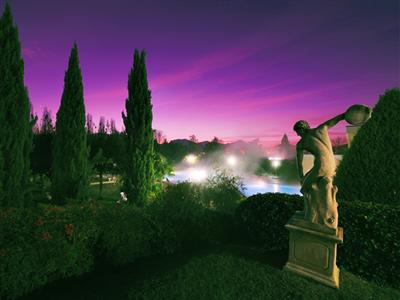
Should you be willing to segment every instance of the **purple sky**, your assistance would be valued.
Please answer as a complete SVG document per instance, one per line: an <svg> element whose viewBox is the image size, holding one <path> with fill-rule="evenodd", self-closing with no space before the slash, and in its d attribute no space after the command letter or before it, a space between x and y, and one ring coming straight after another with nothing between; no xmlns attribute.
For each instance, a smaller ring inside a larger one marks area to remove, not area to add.
<svg viewBox="0 0 400 300"><path fill-rule="evenodd" d="M321 1L189 0L170 1L96 0L11 0L11 5L20 33L25 62L25 80L34 109L40 115L44 107L50 108L55 116L59 106L63 85L63 79L70 49L75 39L78 44L84 81L86 110L97 122L100 116L115 119L119 128L122 124L121 115L127 93L127 80L135 48L146 49L148 73L153 105L153 128L163 130L168 139L185 138L194 133L200 140L211 139L216 136L226 141L240 139L249 140L257 138L266 146L279 142L283 134L287 133L292 142L297 141L291 127L299 119L306 119L314 126L328 118L343 112L352 104L359 103L374 105L385 89L399 85L399 0ZM344 124L332 130L332 134L344 134Z"/></svg>

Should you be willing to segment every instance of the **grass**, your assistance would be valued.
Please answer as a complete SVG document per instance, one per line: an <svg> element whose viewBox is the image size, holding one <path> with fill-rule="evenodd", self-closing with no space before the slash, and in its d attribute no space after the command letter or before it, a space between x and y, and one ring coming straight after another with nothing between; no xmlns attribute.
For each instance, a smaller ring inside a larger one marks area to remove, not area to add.
<svg viewBox="0 0 400 300"><path fill-rule="evenodd" d="M106 202L110 202L114 203L118 200L120 199L120 193L121 185L118 183L114 184L113 183L109 184L103 184L102 196L100 200L99 193L99 185L90 185L89 188L89 198L99 200Z"/></svg>
<svg viewBox="0 0 400 300"><path fill-rule="evenodd" d="M386 288L381 288L360 279L350 273L344 271L341 275L341 289L337 291L297 276L254 261L234 256L228 253L220 253L194 258L182 267L168 274L142 282L129 290L128 299L252 299L400 299L400 292Z"/></svg>
<svg viewBox="0 0 400 300"><path fill-rule="evenodd" d="M225 246L198 249L172 256L142 259L128 266L116 268L106 267L95 271L80 278L60 281L35 292L25 299L149 299L153 300L162 299L255 299L400 299L400 291L386 287L381 287L361 279L341 269L340 289L336 290L280 270L287 258L275 253L263 254L249 248Z"/></svg>

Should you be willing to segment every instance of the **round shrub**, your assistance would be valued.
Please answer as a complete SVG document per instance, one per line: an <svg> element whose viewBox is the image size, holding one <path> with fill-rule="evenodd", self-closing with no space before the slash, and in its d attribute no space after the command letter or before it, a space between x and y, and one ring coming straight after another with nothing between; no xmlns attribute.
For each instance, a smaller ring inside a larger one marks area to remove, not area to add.
<svg viewBox="0 0 400 300"><path fill-rule="evenodd" d="M350 201L361 201L379 203L400 205L400 182L399 178L400 170L400 161L399 157L400 149L400 91L399 88L388 90L380 98L374 109L370 120L362 126L353 141L350 148L345 154L341 163L338 168L334 183L339 187L338 198Z"/></svg>
<svg viewBox="0 0 400 300"><path fill-rule="evenodd" d="M288 249L288 232L284 226L297 210L302 210L303 206L303 200L301 196L297 195L291 195L280 193L267 193L254 195L248 198L240 204L236 211L236 219L244 235L252 242L266 250Z"/></svg>

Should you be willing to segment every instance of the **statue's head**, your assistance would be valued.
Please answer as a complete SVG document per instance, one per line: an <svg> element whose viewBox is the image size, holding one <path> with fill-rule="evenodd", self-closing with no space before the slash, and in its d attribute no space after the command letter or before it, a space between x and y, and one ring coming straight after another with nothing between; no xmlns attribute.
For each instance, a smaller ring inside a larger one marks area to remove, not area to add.
<svg viewBox="0 0 400 300"><path fill-rule="evenodd" d="M309 122L303 121L305 120L301 120L296 122L293 128L297 135L302 136L307 132L310 127L308 123Z"/></svg>

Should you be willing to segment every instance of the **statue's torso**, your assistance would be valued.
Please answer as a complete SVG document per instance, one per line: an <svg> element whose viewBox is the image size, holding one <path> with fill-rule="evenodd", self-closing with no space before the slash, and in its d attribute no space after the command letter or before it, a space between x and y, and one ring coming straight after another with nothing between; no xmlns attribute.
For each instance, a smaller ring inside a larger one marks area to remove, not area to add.
<svg viewBox="0 0 400 300"><path fill-rule="evenodd" d="M311 153L315 157L313 170L317 172L316 176L331 176L335 173L336 165L331 143L326 126L318 128L310 129L308 133L300 139L301 146L303 149Z"/></svg>

